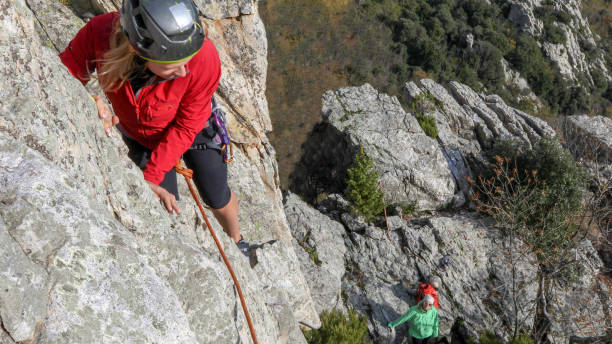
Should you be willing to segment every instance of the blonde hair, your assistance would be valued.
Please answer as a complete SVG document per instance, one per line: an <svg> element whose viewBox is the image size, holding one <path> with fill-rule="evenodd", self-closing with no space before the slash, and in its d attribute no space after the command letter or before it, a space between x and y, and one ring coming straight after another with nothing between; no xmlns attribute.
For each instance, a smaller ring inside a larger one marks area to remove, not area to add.
<svg viewBox="0 0 612 344"><path fill-rule="evenodd" d="M117 90L122 87L125 82L129 80L131 72L138 67L138 56L136 51L132 46L127 37L123 32L118 19L114 25L113 32L110 37L110 49L104 54L102 59L97 61L101 63L97 77L100 85L105 92L112 92ZM208 36L208 27L201 16L202 28L206 39Z"/></svg>
<svg viewBox="0 0 612 344"><path fill-rule="evenodd" d="M109 42L110 48L103 56L103 59L99 60L101 66L98 71L98 80L100 85L105 92L112 92L118 90L125 82L129 80L130 73L138 66L137 61L137 55L135 50L131 45L127 37L122 30L118 19L114 26Z"/></svg>

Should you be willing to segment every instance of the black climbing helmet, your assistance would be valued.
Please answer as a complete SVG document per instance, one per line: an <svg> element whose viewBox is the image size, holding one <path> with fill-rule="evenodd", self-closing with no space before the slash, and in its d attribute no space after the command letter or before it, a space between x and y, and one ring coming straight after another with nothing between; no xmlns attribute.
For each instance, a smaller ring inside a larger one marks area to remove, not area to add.
<svg viewBox="0 0 612 344"><path fill-rule="evenodd" d="M120 18L121 27L140 57L153 62L167 63L180 62L193 56L199 51L205 38L205 34L198 16L197 9L191 0L123 0Z"/></svg>

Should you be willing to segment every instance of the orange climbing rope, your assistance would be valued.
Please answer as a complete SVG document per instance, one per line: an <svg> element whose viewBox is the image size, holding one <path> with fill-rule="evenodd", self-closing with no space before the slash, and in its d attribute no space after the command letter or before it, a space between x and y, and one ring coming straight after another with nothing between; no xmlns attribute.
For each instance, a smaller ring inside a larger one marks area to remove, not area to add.
<svg viewBox="0 0 612 344"><path fill-rule="evenodd" d="M250 331L252 339L254 344L258 344L253 325L243 296L241 288L235 274L213 229L205 213L200 201L191 183L191 180L193 176L193 172L191 169L183 168L179 159L175 166L176 172L184 176L192 196L196 202L199 208L209 230L228 270L230 273L236 287L242 306Z"/></svg>

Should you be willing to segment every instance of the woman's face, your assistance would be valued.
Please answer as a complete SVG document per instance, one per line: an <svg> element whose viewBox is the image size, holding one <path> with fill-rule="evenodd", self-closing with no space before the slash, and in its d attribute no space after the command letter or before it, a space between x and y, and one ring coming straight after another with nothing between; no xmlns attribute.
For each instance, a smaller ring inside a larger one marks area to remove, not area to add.
<svg viewBox="0 0 612 344"><path fill-rule="evenodd" d="M173 63L160 63L147 61L145 65L150 71L159 77L163 79L171 79L177 77L182 77L187 74L186 65L191 59L191 58L184 61Z"/></svg>
<svg viewBox="0 0 612 344"><path fill-rule="evenodd" d="M432 304L427 302L423 302L422 307L425 311L429 310L432 306Z"/></svg>

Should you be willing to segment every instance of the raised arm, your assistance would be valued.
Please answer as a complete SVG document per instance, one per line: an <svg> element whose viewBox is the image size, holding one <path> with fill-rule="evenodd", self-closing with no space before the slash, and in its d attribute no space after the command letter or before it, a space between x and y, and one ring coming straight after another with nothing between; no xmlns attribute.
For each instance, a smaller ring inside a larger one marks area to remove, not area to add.
<svg viewBox="0 0 612 344"><path fill-rule="evenodd" d="M413 317L415 308L411 307L406 313L399 318L393 321L388 323L388 328L393 328L398 326L409 320Z"/></svg>

